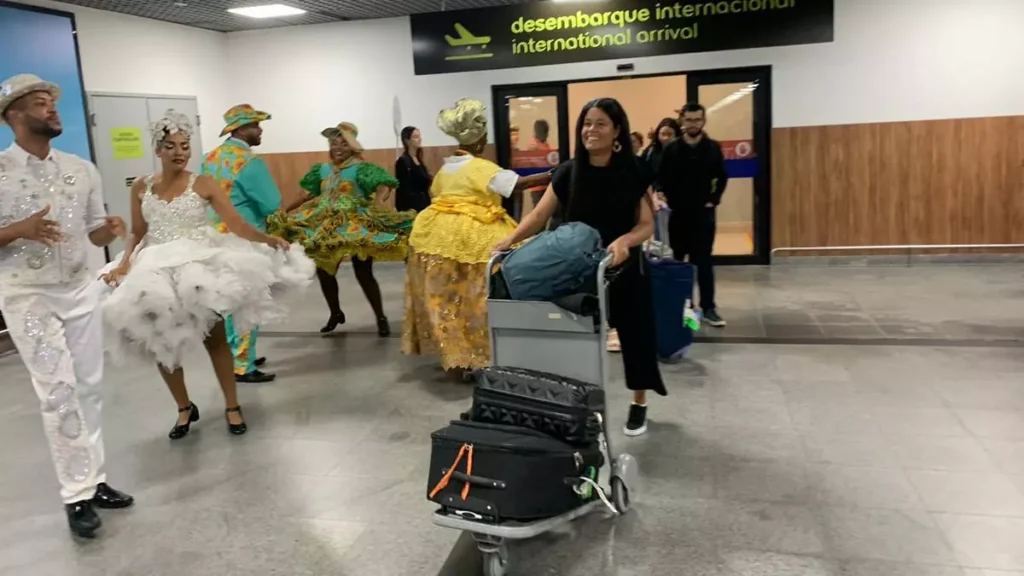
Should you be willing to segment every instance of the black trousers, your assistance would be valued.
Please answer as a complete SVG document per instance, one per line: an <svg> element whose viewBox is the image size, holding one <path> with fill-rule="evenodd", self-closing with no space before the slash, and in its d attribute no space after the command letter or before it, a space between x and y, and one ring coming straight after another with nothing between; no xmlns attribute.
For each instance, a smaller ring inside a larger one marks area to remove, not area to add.
<svg viewBox="0 0 1024 576"><path fill-rule="evenodd" d="M702 208L696 211L688 210L674 210L670 216L669 227L669 243L675 259L682 261L688 256L691 263L696 268L700 299L699 308L704 311L715 310L717 306L715 299L715 280L712 259L713 246L717 230L715 208Z"/></svg>
<svg viewBox="0 0 1024 576"><path fill-rule="evenodd" d="M658 364L655 320L650 273L647 269L644 257L639 250L633 250L630 257L608 286L609 324L618 331L627 389L635 391L650 390L660 395L667 395Z"/></svg>

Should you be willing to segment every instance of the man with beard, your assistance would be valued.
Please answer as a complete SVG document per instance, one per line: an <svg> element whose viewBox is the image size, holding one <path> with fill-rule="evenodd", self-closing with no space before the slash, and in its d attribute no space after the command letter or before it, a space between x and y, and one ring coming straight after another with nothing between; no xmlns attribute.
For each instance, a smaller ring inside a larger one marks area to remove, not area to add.
<svg viewBox="0 0 1024 576"><path fill-rule="evenodd" d="M200 174L212 176L230 198L238 212L246 222L264 233L267 229L267 218L281 207L281 194L265 162L253 153L252 148L260 145L263 131L259 123L271 119L271 114L256 110L251 105L243 104L231 108L223 115L226 125L220 136L231 135L226 141L207 155ZM273 381L277 375L259 371L266 359L256 356L257 326L247 334L238 334L232 319L229 315L225 321L226 332L235 360L236 382L261 383ZM211 212L213 218L221 232L227 233L227 227Z"/></svg>
<svg viewBox="0 0 1024 576"><path fill-rule="evenodd" d="M105 484L100 387L103 371L102 320L99 304L102 284L96 282L86 264L88 245L104 246L127 233L122 218L106 215L98 169L90 162L51 148L51 141L63 132L56 106L60 93L59 86L25 73L0 82L0 119L14 132L14 143L0 154L0 306L10 334L31 377L41 405L43 423L55 465L71 531L78 536L92 539L102 523L94 508L125 508L133 505L133 498Z"/></svg>
<svg viewBox="0 0 1024 576"><path fill-rule="evenodd" d="M705 133L706 110L700 104L688 103L680 110L679 122L683 131L683 136L664 147L657 177L668 205L672 211L669 222L669 242L675 258L682 261L687 255L697 269L697 277L700 295L700 301L704 322L715 327L724 327L727 322L718 314L715 299L715 283L712 259L713 246L716 234L716 211L728 182L721 145Z"/></svg>

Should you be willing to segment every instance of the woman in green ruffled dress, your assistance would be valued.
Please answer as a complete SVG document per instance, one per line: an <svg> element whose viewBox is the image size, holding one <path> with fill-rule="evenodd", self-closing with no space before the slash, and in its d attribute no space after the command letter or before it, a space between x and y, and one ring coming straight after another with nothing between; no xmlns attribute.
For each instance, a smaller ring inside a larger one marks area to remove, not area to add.
<svg viewBox="0 0 1024 576"><path fill-rule="evenodd" d="M321 134L329 140L331 163L316 163L303 178L299 185L306 194L291 209L272 215L267 222L270 234L304 245L307 254L317 265L317 277L330 311L330 317L320 332L328 334L346 321L340 305L336 274L340 264L346 257L351 259L355 275L376 316L379 336L390 336L390 326L383 309L380 287L373 274L372 267L374 260L404 261L408 248L408 237L416 215L414 211L396 212L386 207L399 182L384 169L362 159L363 148L357 140L358 130L355 125L346 122L324 130Z"/></svg>

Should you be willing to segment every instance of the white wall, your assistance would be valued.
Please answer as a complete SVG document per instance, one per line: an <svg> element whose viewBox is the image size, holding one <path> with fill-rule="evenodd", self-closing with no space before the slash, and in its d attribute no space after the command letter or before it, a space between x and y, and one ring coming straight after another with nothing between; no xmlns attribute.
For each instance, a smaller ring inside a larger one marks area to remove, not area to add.
<svg viewBox="0 0 1024 576"><path fill-rule="evenodd" d="M780 127L1024 114L1024 1L1018 0L836 0L836 42L826 44L659 57L633 60L638 74L766 64L773 65L774 126ZM362 143L371 149L394 146L391 105L394 94L401 98L404 123L422 127L427 145L450 143L433 125L437 111L464 96L490 101L490 85L614 76L616 61L608 61L438 76L414 76L408 18L311 26L227 34L227 50L230 62L254 66L250 74L239 74L228 88L232 101L247 102L274 113L274 120L265 125L263 152L307 151L323 148L320 129L347 119L360 126Z"/></svg>
<svg viewBox="0 0 1024 576"><path fill-rule="evenodd" d="M205 149L218 144L222 113L233 104L230 95L229 77L226 73L227 38L225 34L44 0L14 0L19 3L28 4L74 13L76 18L79 48L86 91L197 96L202 124L202 141Z"/></svg>

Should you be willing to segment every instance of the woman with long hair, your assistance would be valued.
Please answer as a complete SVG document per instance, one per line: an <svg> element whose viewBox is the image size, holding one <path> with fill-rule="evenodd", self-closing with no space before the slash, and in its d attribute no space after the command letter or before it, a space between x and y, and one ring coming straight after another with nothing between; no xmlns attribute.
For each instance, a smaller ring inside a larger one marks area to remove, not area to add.
<svg viewBox="0 0 1024 576"><path fill-rule="evenodd" d="M519 225L513 234L497 244L496 250L506 250L541 230L546 222L560 207L564 208L565 222L582 222L598 230L619 272L609 286L609 323L619 332L627 388L634 392L625 429L626 435L637 436L647 431L646 394L649 390L666 396L657 361L654 310L652 306L650 278L640 246L654 231L653 209L648 194L650 180L632 152L628 117L619 102L611 98L600 98L588 102L581 111L576 128L575 158L558 167L539 205Z"/></svg>
<svg viewBox="0 0 1024 576"><path fill-rule="evenodd" d="M667 117L660 121L655 130L654 135L649 146L643 153L643 157L649 167L651 174L657 174L664 148L669 143L682 137L682 130L677 120L673 118Z"/></svg>
<svg viewBox="0 0 1024 576"><path fill-rule="evenodd" d="M286 211L280 211L268 218L268 228L271 234L302 244L317 265L316 275L331 314L321 331L327 334L346 322L346 317L340 306L339 287L336 275L343 259L350 258L356 278L376 317L378 335L385 338L391 334L389 322L384 312L380 287L373 274L374 260L403 261L407 255L408 237L415 215L413 211L397 212L386 208L398 181L384 169L363 159L364 147L358 142L358 130L354 124L344 122L336 126L324 129L321 134L329 143L330 163L315 163L299 183L304 195Z"/></svg>
<svg viewBox="0 0 1024 576"><path fill-rule="evenodd" d="M396 210L401 211L412 210L418 213L426 208L430 203L429 189L431 185L432 177L423 160L422 137L420 130L412 126L406 126L400 133L404 153L395 161L395 174L399 183L396 195Z"/></svg>
<svg viewBox="0 0 1024 576"><path fill-rule="evenodd" d="M403 351L407 354L438 354L445 370L475 369L487 366L490 360L489 334L487 327L487 264L494 243L512 233L516 225L502 206L502 200L518 190L545 184L551 179L548 173L524 177L480 157L487 143L487 119L484 104L475 100L460 100L454 107L440 112L437 122L440 129L460 144L453 156L447 158L433 181L431 205L417 216L409 242L410 247L405 288L406 309L403 333Z"/></svg>
<svg viewBox="0 0 1024 576"><path fill-rule="evenodd" d="M193 130L188 117L171 110L153 126L153 144L161 163L162 172L136 180L131 190L131 233L123 255L104 269L103 280L115 287L104 303L104 319L112 340L111 353L117 361L133 351L155 360L178 408L178 418L168 437L182 439L199 418L199 410L189 397L181 362L189 347L202 342L208 352L224 396L227 425L233 435L245 434L247 428L237 399L234 359L225 334L224 319L229 314L241 331L279 316L284 312L277 302L283 290L307 286L315 268L300 246L292 247L285 241L262 232L245 221L212 177L194 175L186 169L191 155L190 138ZM209 220L210 209L221 219L229 233L220 233Z"/></svg>

